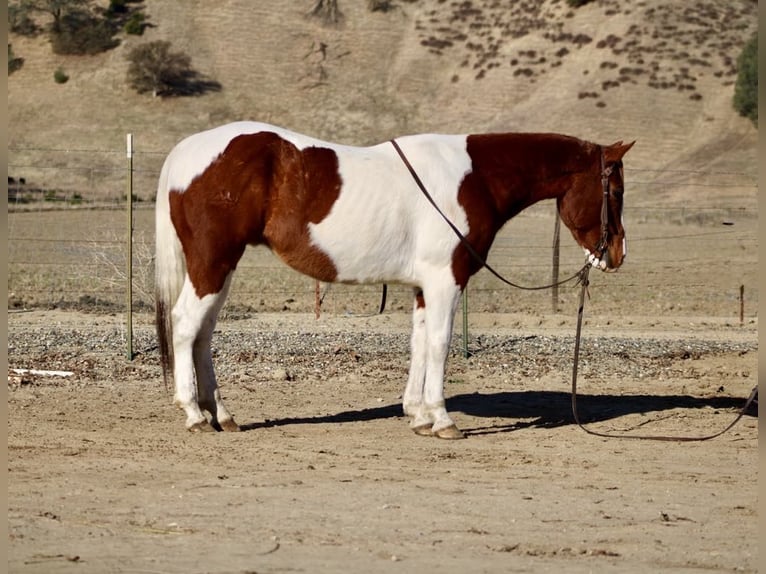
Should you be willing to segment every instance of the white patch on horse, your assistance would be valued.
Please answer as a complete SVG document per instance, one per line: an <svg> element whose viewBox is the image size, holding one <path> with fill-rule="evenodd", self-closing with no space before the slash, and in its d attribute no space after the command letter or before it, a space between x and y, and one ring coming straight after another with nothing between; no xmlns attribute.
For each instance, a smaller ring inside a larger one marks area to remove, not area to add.
<svg viewBox="0 0 766 574"><path fill-rule="evenodd" d="M420 285L434 272L451 265L451 257L459 239L424 196L389 142L374 147L344 149L338 156L342 189L328 216L321 222L309 225L312 242L332 259L338 271L338 281L363 283L384 281ZM434 199L448 218L466 235L468 231L467 216L457 200L460 184L471 169L471 160L467 153L465 136L434 135L402 138L397 140Z"/></svg>

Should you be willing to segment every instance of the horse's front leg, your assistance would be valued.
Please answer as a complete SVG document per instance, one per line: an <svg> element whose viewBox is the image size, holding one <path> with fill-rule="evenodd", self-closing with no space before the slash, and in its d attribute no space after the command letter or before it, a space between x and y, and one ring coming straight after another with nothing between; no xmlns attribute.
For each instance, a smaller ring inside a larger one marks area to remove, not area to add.
<svg viewBox="0 0 766 574"><path fill-rule="evenodd" d="M420 308L417 299L413 325L413 353L410 373L405 398L405 412L414 417L411 423L413 429L417 434L432 435L447 439L464 438L463 434L447 414L443 391L445 370L452 330L454 316L461 291L454 283L425 289ZM418 314L423 312L423 322Z"/></svg>
<svg viewBox="0 0 766 574"><path fill-rule="evenodd" d="M411 428L417 433L430 435L433 422L425 411L423 400L427 360L427 337L425 319L425 307L422 290L416 287L413 307L412 330L410 342L410 366L407 384L403 397L403 408L405 415L412 417L410 424Z"/></svg>

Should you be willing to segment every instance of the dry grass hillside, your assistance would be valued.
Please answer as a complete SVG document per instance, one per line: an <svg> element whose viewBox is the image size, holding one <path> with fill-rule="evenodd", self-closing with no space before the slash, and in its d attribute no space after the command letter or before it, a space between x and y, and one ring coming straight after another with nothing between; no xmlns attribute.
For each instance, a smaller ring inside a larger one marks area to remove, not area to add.
<svg viewBox="0 0 766 574"><path fill-rule="evenodd" d="M9 118L10 176L22 166L25 177L45 186L73 187L80 185L81 170L69 169L69 162L89 162L90 158L65 153L50 157L18 148L115 150L111 161L121 167L125 133L133 132L138 149L147 153L136 193L150 198L161 158L179 138L194 132L235 119L256 119L277 123L318 137L364 145L412 132L557 131L609 144L617 139L638 141L627 162L645 181L662 178L664 169L705 171L685 179L690 184L712 172L753 174L736 180L752 186L746 191L728 184L720 189L708 185L711 194L742 194L755 201L757 130L731 108L737 55L757 26L757 3L752 0L642 0L635 2L600 0L575 10L563 0L397 0L388 12L372 12L363 0L338 0L344 19L338 28L305 18L314 0L223 0L212 5L202 0L146 0L144 4L151 26L143 36L123 36L120 47L99 56L63 57L52 54L46 38L9 37L16 55L25 59L23 67L9 78ZM194 69L221 83L222 91L195 97L161 99L135 93L126 85L127 53L135 44L163 38L191 56ZM672 194L652 186L637 202L680 201L695 187L674 186ZM87 173L87 192L123 190L120 179L101 178L95 170ZM55 84L52 73L61 66L71 78L66 84Z"/></svg>

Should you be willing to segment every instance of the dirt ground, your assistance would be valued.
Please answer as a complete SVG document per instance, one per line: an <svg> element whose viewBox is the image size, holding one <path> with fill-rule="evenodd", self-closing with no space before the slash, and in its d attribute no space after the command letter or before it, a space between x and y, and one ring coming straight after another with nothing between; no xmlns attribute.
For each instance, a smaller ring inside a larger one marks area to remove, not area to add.
<svg viewBox="0 0 766 574"><path fill-rule="evenodd" d="M40 310L9 314L9 367L71 370L71 377L9 374L9 571L14 572L140 573L415 572L754 572L757 568L757 420L754 408L726 435L704 442L659 442L592 437L572 423L569 393L575 318L562 315L471 313L468 359L462 355L462 338L457 328L447 374L448 409L468 439L448 442L411 433L399 407L407 372L409 316L398 311L375 316L257 313L220 322L214 345L223 395L244 433L191 434L184 430L184 414L171 406L171 392L162 386L150 314L137 315L133 362L125 358L123 317L70 311ZM720 318L626 317L616 322L590 317L585 328L578 403L591 428L623 434L702 435L724 427L734 416L757 381L757 318L740 325Z"/></svg>

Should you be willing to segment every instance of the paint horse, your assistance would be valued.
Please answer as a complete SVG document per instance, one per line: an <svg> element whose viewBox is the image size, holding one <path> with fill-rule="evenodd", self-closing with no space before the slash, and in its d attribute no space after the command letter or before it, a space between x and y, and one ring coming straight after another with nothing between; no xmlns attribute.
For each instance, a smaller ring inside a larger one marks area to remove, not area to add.
<svg viewBox="0 0 766 574"><path fill-rule="evenodd" d="M211 352L212 333L238 263L247 245L266 245L292 268L322 282L367 283L399 283L414 287L410 368L402 406L415 433L450 439L464 436L445 410L443 380L458 300L470 277L480 269L498 231L511 218L538 201L556 198L559 214L594 266L608 271L620 267L626 254L622 220L623 190L622 157L634 144L604 146L557 134L497 133L474 135L412 135L395 140L439 210L420 189L391 141L370 147L354 147L326 142L263 123L237 122L196 134L180 142L167 157L161 172L156 203L156 308L158 336L165 381L172 369L175 386L174 402L185 411L188 431L240 430L219 395ZM602 238L602 206L606 219Z"/></svg>

